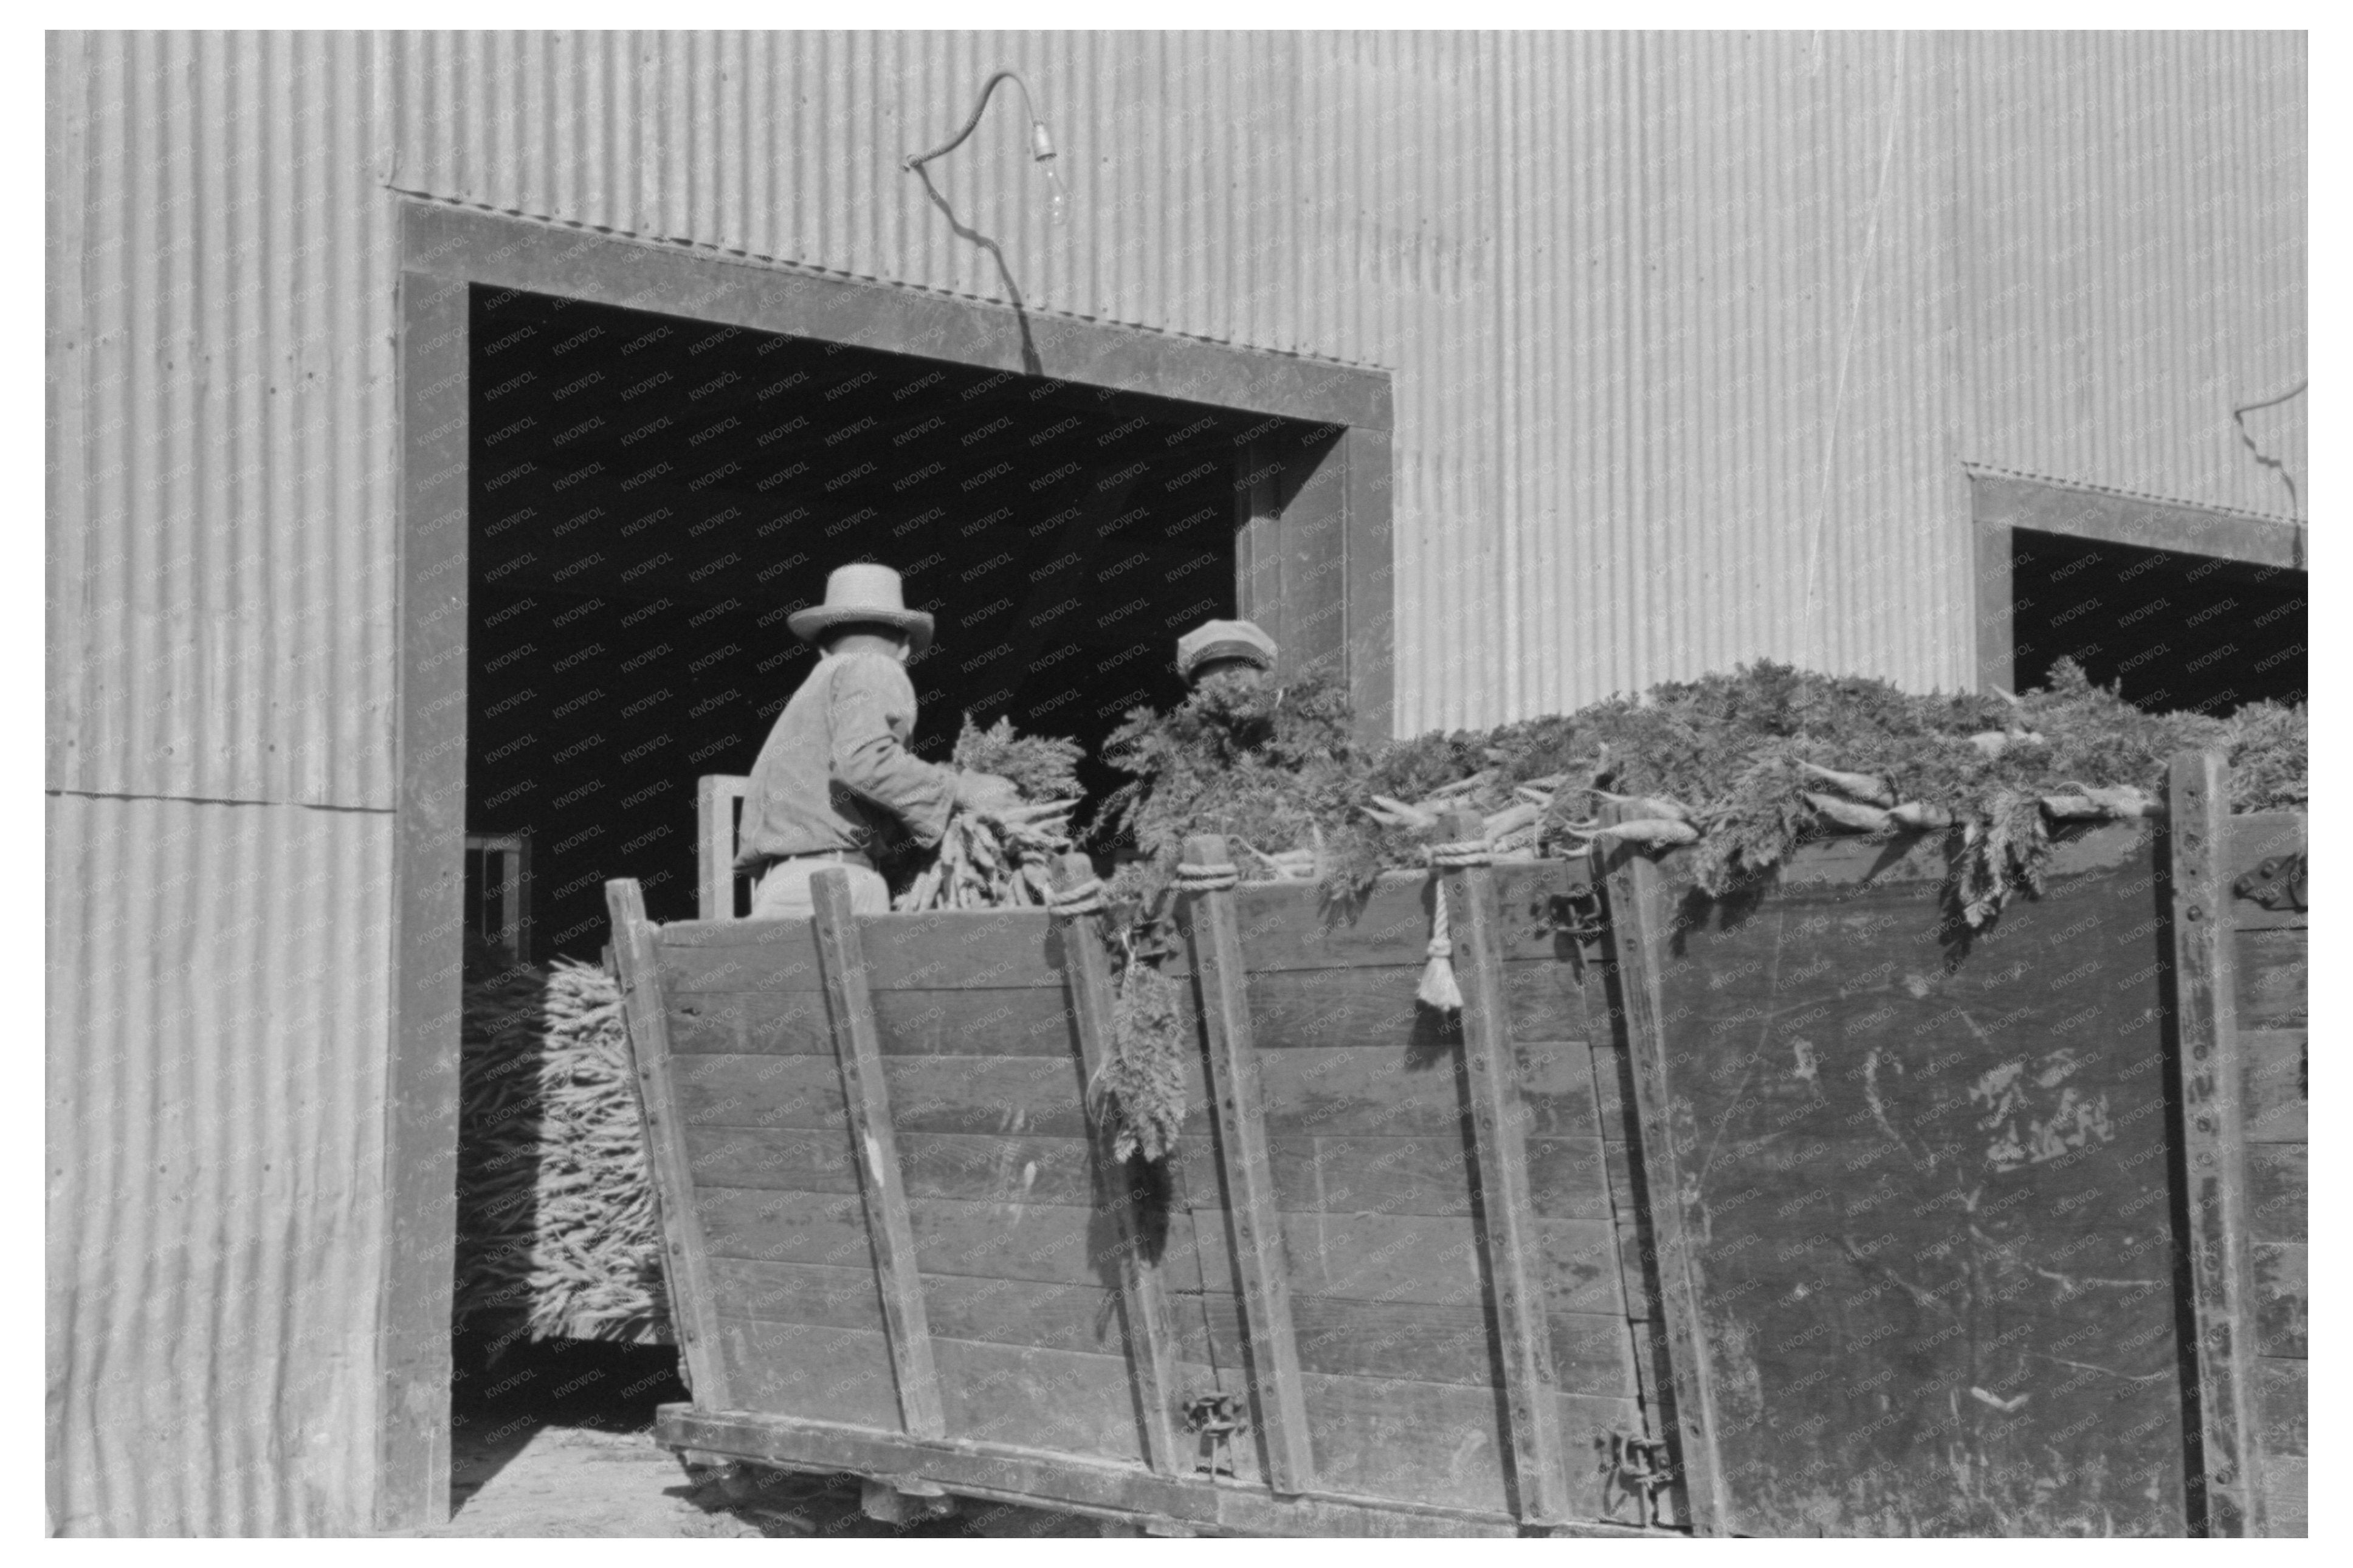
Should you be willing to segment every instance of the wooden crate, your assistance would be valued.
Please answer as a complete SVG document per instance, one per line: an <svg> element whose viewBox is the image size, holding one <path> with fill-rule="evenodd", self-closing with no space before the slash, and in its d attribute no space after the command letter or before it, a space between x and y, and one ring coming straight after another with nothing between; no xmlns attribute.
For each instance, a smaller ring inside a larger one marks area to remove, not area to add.
<svg viewBox="0 0 2353 1568"><path fill-rule="evenodd" d="M1697 900L1679 853L1388 876L1361 908L1336 915L1297 883L1196 891L1180 901L1189 1112L1180 1150L1154 1184L1106 1160L1084 1089L1109 1040L1108 966L1097 918L1021 910L853 917L836 886L809 921L647 922L634 883L609 888L692 1402L660 1413L665 1443L783 1467L860 1473L884 1502L947 1492L1090 1512L1159 1533L1509 1534L2302 1533L2305 1504L2304 939L2300 816L2228 817L2219 762L2183 758L2164 820L2067 830L2042 889L1976 933L1939 919L1950 842L1926 835L1813 844L1738 898ZM1412 1002L1441 883L1466 1005L1450 1021ZM1248 1426L1221 1444L1187 1422L1220 1395Z"/></svg>
<svg viewBox="0 0 2353 1568"><path fill-rule="evenodd" d="M1335 917L1307 884L1248 885L1187 895L1180 917L1190 1114L1160 1193L1105 1158L1084 1088L1109 1037L1111 999L1099 918L1024 910L853 916L826 883L813 921L648 922L634 883L612 884L617 948L661 1200L673 1302L695 1403L661 1412L665 1443L786 1467L860 1472L906 1496L938 1490L1089 1511L1164 1531L1319 1534L1639 1533L1650 1491L1625 1475L1664 1433L1638 1363L1654 1358L1617 1089L1596 1085L1594 935L1563 930L1589 891L1584 866L1553 862L1448 869L1463 1015L1451 1023L1413 1001L1430 931L1433 877L1391 876L1358 908ZM1222 1443L1187 1422L1219 1394L1243 1412L1248 1430Z"/></svg>

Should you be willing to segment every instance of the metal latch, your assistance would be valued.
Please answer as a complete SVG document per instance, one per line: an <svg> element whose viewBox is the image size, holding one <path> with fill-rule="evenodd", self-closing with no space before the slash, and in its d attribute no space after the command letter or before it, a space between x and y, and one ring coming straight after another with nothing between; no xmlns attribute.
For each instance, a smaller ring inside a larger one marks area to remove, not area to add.
<svg viewBox="0 0 2353 1568"><path fill-rule="evenodd" d="M1212 1475L1235 1473L1230 1447L1232 1437L1249 1430L1246 1408L1240 1395L1229 1393L1213 1393L1190 1396L1184 1401L1183 1409L1187 1428L1197 1435L1197 1468Z"/></svg>
<svg viewBox="0 0 2353 1568"><path fill-rule="evenodd" d="M2237 879L2233 889L2238 897L2253 900L2263 908L2278 913L2307 910L2307 857L2304 851L2293 854L2265 858L2255 868Z"/></svg>
<svg viewBox="0 0 2353 1568"><path fill-rule="evenodd" d="M1615 1508L1608 1494L1613 1487L1619 1494L1636 1500L1640 1524L1647 1529L1658 1523L1657 1493L1674 1480L1671 1456L1665 1440L1642 1438L1624 1432L1610 1432L1608 1436L1608 1453L1605 1467L1604 1509Z"/></svg>

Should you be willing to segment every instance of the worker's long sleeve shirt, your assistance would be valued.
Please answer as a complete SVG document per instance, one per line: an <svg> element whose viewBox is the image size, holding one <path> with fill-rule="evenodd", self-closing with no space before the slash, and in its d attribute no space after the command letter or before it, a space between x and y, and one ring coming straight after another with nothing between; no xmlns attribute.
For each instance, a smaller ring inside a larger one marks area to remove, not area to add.
<svg viewBox="0 0 2353 1568"><path fill-rule="evenodd" d="M783 710L756 760L745 795L736 866L750 870L769 858L837 849L875 850L884 824L895 818L919 846L935 845L943 834L955 797L955 770L918 759L907 749L916 714L915 692L906 672L895 659L878 654L826 655Z"/></svg>

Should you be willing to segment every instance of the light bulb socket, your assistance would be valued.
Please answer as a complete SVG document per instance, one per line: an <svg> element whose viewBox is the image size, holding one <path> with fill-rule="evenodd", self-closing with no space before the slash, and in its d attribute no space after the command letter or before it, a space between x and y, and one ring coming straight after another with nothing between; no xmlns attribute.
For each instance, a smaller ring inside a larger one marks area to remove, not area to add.
<svg viewBox="0 0 2353 1568"><path fill-rule="evenodd" d="M1056 150L1044 121L1033 120L1031 143L1033 159L1039 162L1050 160L1056 157Z"/></svg>

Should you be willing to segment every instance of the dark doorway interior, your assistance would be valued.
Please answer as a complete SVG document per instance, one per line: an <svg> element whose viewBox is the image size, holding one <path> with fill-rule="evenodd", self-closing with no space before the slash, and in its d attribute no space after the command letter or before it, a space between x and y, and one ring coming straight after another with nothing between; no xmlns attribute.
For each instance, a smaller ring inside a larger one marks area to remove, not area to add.
<svg viewBox="0 0 2353 1568"><path fill-rule="evenodd" d="M1237 496L1246 454L1309 427L1229 410L519 292L476 289L472 302L468 832L529 835L531 956L596 956L606 938L605 879L638 878L656 920L692 915L694 778L747 772L768 727L814 658L785 626L789 609L820 598L828 569L854 558L881 560L905 574L909 602L939 616L938 645L912 668L922 706L918 749L944 758L964 714L1095 744L1131 707L1175 698L1173 638L1201 617L1234 613Z"/></svg>
<svg viewBox="0 0 2353 1568"><path fill-rule="evenodd" d="M2023 530L2013 530L2012 624L2015 678L2020 690L2043 685L2059 658L2073 658L2100 686L2119 682L2125 699L2149 710L2193 710L2221 715L2257 700L2298 700L2306 692L2306 581L2303 571Z"/></svg>

